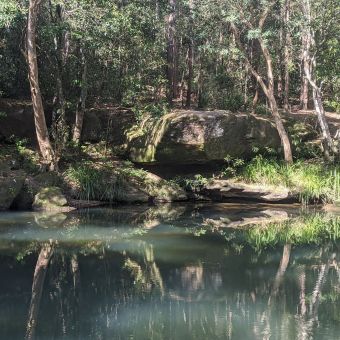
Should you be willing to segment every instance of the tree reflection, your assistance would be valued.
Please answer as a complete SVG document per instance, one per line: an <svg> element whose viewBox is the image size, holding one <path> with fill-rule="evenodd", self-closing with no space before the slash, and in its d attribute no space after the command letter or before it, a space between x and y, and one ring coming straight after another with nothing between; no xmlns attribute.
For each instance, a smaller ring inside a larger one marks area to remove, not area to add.
<svg viewBox="0 0 340 340"><path fill-rule="evenodd" d="M32 295L29 310L27 325L26 335L26 339L33 339L34 337L37 323L39 312L40 303L44 285L47 269L54 250L54 246L52 242L43 245L40 251L35 268L33 279L32 290Z"/></svg>

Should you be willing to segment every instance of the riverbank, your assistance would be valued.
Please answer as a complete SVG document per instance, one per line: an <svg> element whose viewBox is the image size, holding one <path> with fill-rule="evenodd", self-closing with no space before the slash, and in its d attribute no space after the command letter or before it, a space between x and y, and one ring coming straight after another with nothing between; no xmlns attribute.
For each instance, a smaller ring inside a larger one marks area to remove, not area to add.
<svg viewBox="0 0 340 340"><path fill-rule="evenodd" d="M229 202L236 201L274 203L299 203L303 205L317 204L326 205L336 205L340 198L340 168L335 165L326 165L318 160L298 161L290 165L258 155L250 161L234 158L230 158L204 172L204 167L196 167L205 174L195 173L195 166L192 173L176 174L171 177L153 173L117 156L113 150L106 143L86 144L79 148L69 147L63 155L58 172L42 172L37 152L18 141L15 145L1 144L0 165L1 198L0 203L1 210L13 209L24 210L66 211L73 209L123 203L124 204L135 204L142 203L153 204L177 202Z"/></svg>

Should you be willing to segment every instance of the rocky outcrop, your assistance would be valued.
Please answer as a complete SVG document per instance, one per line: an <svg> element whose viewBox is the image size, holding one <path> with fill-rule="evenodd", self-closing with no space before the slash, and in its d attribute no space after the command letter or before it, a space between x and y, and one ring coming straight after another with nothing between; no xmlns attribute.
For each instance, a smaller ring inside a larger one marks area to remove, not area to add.
<svg viewBox="0 0 340 340"><path fill-rule="evenodd" d="M106 164L89 164L73 172L81 171L84 175L81 177L67 173L64 175L67 193L72 199L93 200L108 203L120 202L125 203L169 202L179 201L183 201L188 199L186 192L177 184L173 182L165 180L155 175L143 170L134 168L131 164L127 165L123 163L117 164L114 168ZM83 178L85 174L93 173L92 183L84 183Z"/></svg>
<svg viewBox="0 0 340 340"><path fill-rule="evenodd" d="M214 201L221 201L233 199L240 199L245 200L266 202L270 203L291 202L298 202L298 194L290 191L288 188L282 187L271 187L259 184L253 184L249 183L237 182L231 180L213 179L203 186L199 193L204 197L208 197Z"/></svg>
<svg viewBox="0 0 340 340"><path fill-rule="evenodd" d="M165 115L159 119L146 118L138 129L131 130L128 134L128 146L129 158L136 163L181 164L187 164L202 163L212 161L222 161L228 156L242 158L247 158L251 156L254 148L271 148L277 150L280 146L280 139L274 126L269 120L246 114L237 114L226 111L193 111L179 110Z"/></svg>
<svg viewBox="0 0 340 340"><path fill-rule="evenodd" d="M0 100L0 110L2 114L0 118L0 140L8 140L15 136L21 139L25 138L31 141L35 141L35 134L34 117L33 110L32 106L30 102L22 101L23 102L17 101L5 100ZM47 121L49 124L49 117L47 117Z"/></svg>
<svg viewBox="0 0 340 340"><path fill-rule="evenodd" d="M24 184L25 178L26 176L24 172L20 170L11 171L0 173L0 210L6 210L10 208L13 203L14 199L18 196Z"/></svg>
<svg viewBox="0 0 340 340"><path fill-rule="evenodd" d="M104 107L104 108L88 110L85 114L84 119L82 135L82 140L86 142L98 142L104 140L111 143L116 146L122 145L126 143L126 131L132 127L136 122L134 113L130 110L126 109L112 107ZM34 122L34 117L32 105L30 101L23 101L4 99L0 100L0 140L10 140L13 136L22 139L26 139L31 143L35 143L36 139L36 134ZM45 114L47 126L50 127L52 122L52 113L53 109L50 104L45 107ZM67 121L70 127L74 124L75 118L74 112L67 112Z"/></svg>
<svg viewBox="0 0 340 340"><path fill-rule="evenodd" d="M92 109L86 112L84 118L84 122L82 134L82 140L88 142L99 142L104 140L115 146L120 146L126 143L126 132L133 127L136 122L135 115L130 109L105 108L107 109Z"/></svg>

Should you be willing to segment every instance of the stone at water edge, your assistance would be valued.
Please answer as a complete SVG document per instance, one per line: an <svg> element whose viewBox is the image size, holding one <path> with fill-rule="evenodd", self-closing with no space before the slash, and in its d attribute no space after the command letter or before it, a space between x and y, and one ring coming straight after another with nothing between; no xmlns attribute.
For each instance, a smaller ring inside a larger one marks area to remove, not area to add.
<svg viewBox="0 0 340 340"><path fill-rule="evenodd" d="M67 203L68 203L66 197L62 193L61 189L57 187L45 187L40 189L34 198L34 201L32 206L33 210L38 211L68 211L73 209L69 207L68 208Z"/></svg>
<svg viewBox="0 0 340 340"><path fill-rule="evenodd" d="M270 203L281 202L298 202L298 194L290 191L288 188L272 187L259 184L246 183L220 179L214 179L210 181L202 188L200 193L215 200L236 199L240 199L261 201Z"/></svg>

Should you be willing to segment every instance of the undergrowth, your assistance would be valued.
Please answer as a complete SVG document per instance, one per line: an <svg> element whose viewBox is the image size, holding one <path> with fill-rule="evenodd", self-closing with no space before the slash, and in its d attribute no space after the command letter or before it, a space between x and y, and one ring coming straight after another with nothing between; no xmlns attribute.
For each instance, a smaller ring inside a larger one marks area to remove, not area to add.
<svg viewBox="0 0 340 340"><path fill-rule="evenodd" d="M299 194L302 203L315 202L319 202L328 203L340 200L340 167L337 165L326 165L323 163L307 163L302 161L298 161L293 164L288 164L274 160L270 160L266 159L261 156L257 156L249 163L242 167L238 174L238 178L247 182L252 182L267 185L277 186L289 188L290 190Z"/></svg>
<svg viewBox="0 0 340 340"><path fill-rule="evenodd" d="M78 189L76 194L76 198L84 200L95 200L113 202L122 198L124 194L124 183L119 175L114 176L110 176L109 173L102 169L96 167L91 164L86 163L73 165L66 171L66 176L68 180L75 184Z"/></svg>

